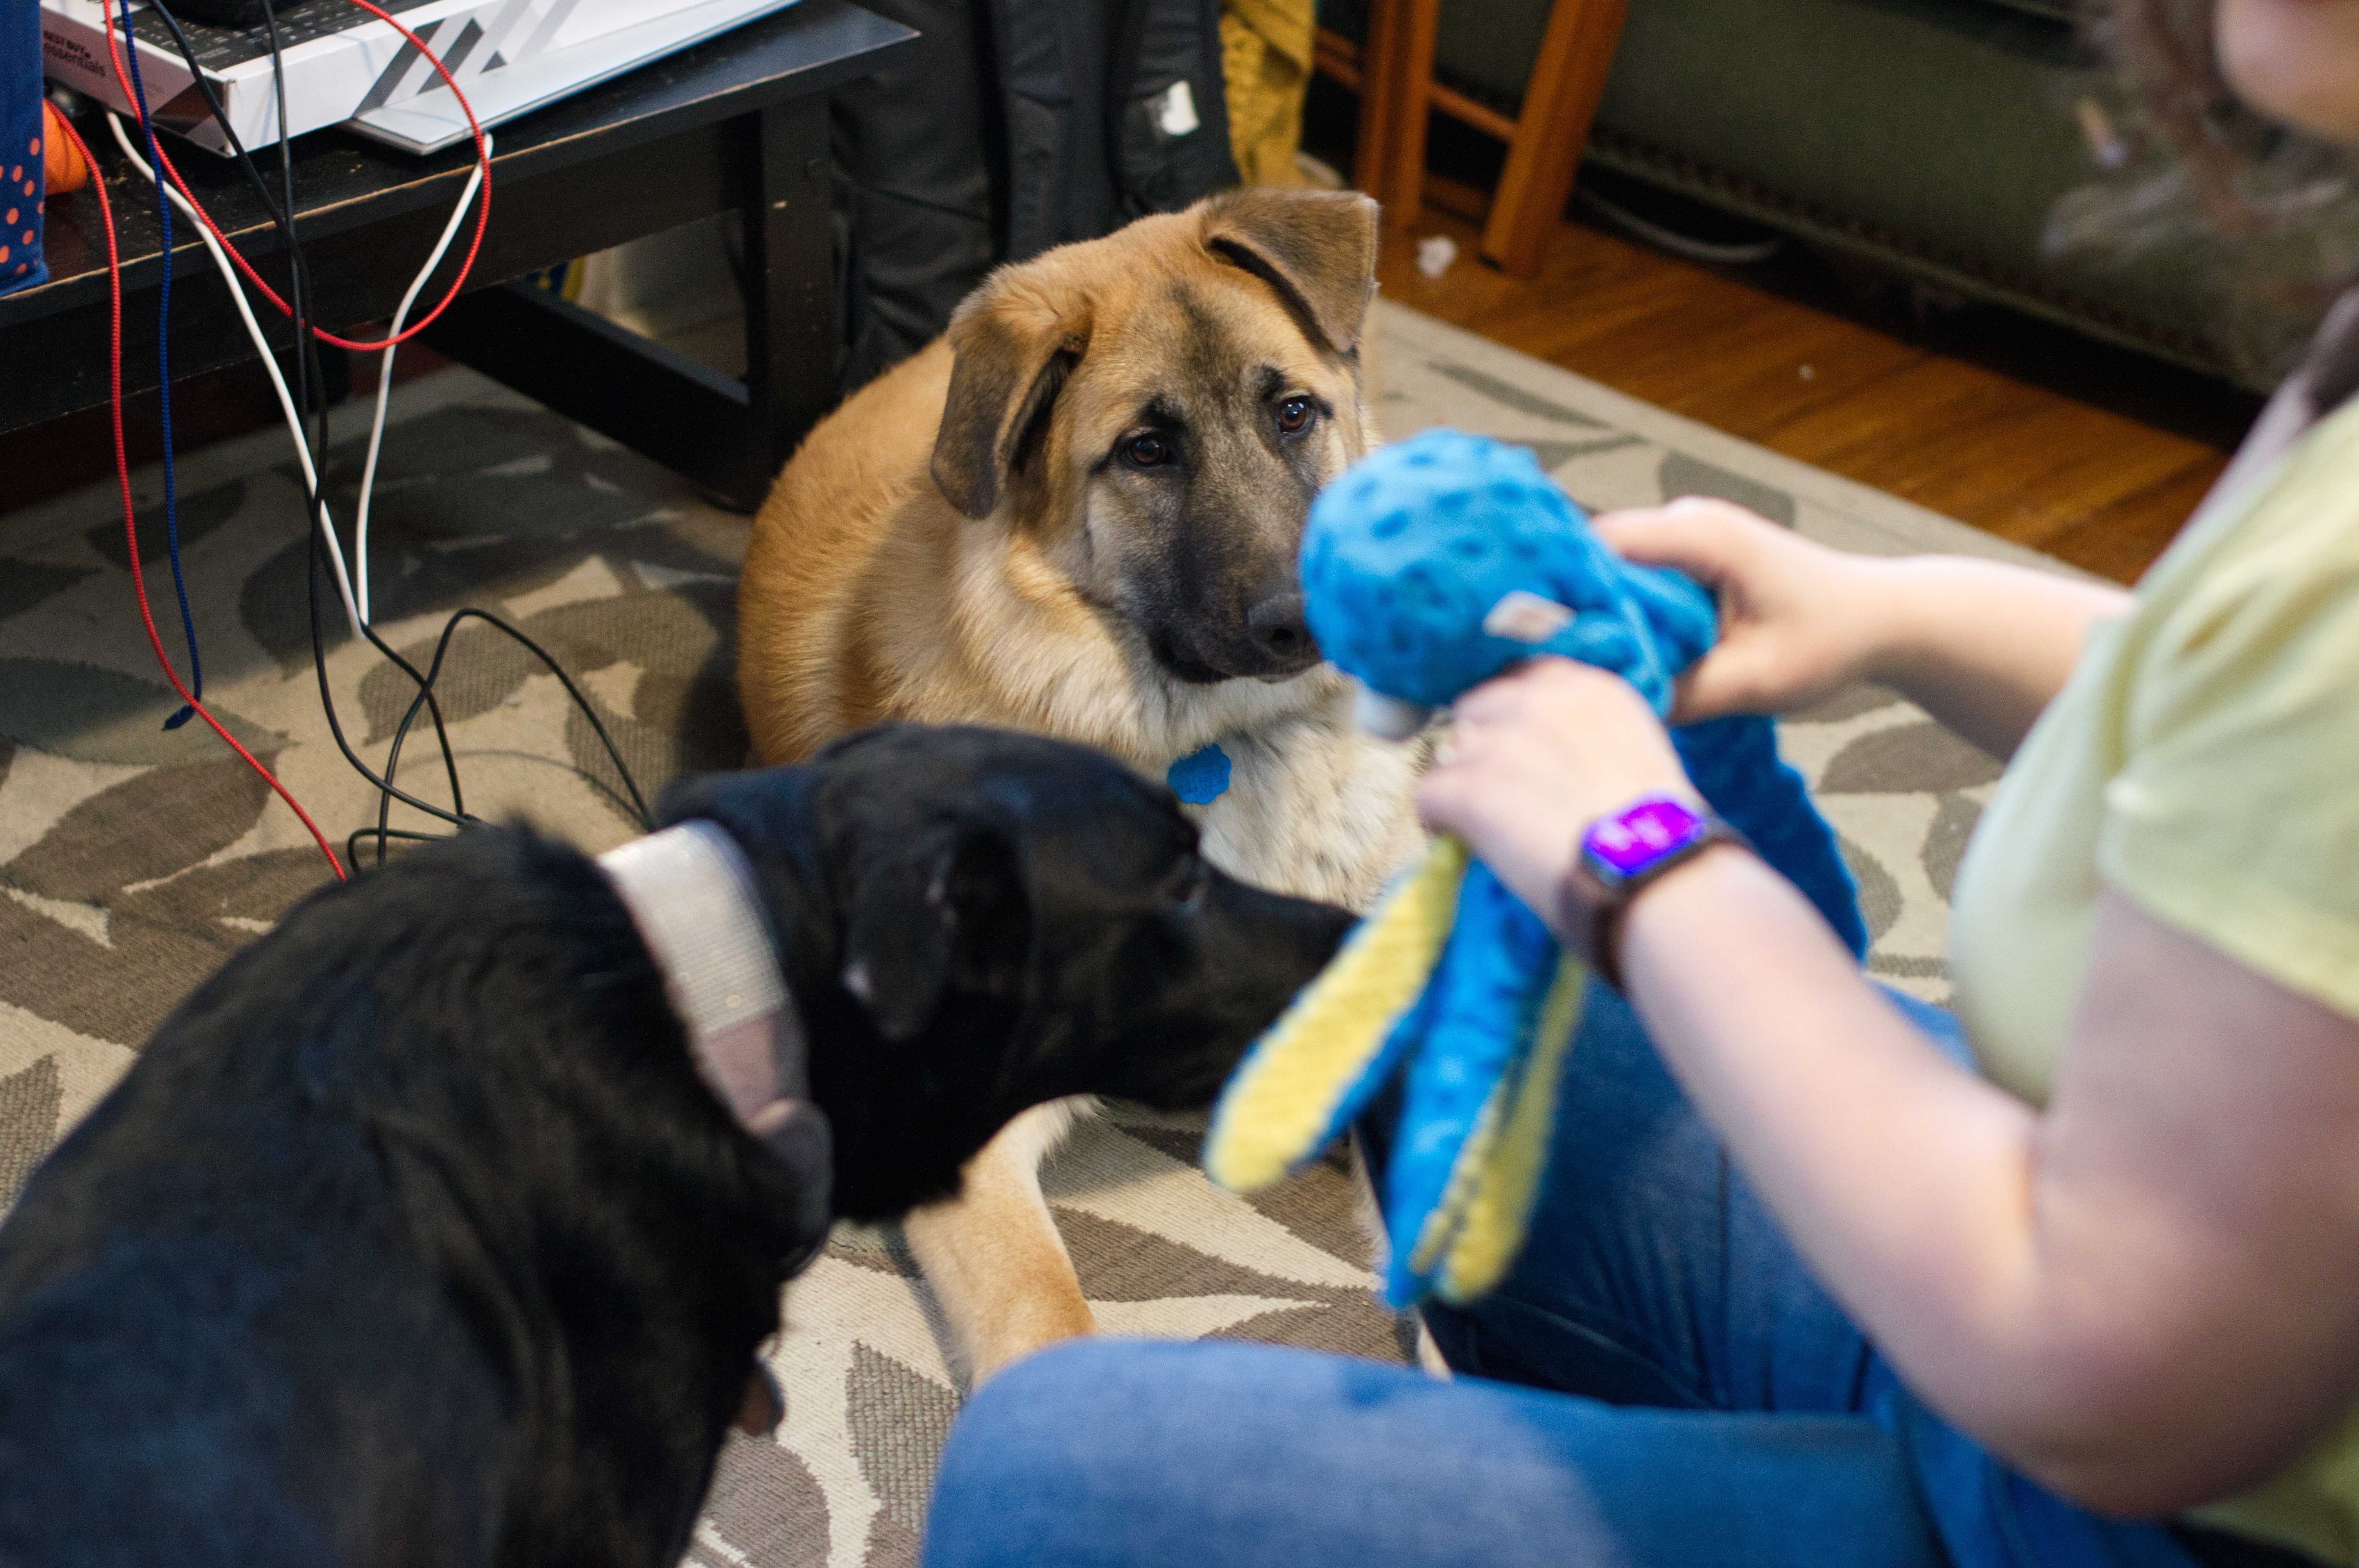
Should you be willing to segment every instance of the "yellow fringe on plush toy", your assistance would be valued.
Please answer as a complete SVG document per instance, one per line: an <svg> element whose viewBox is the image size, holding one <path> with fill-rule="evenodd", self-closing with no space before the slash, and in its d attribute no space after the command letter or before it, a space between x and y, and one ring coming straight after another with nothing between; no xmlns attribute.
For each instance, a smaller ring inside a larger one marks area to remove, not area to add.
<svg viewBox="0 0 2359 1568"><path fill-rule="evenodd" d="M1416 1274L1435 1274L1437 1293L1453 1303L1469 1300L1495 1283L1519 1249L1552 1131L1555 1088L1563 1057L1578 1022L1586 978L1584 966L1569 957L1560 958L1515 1065L1494 1087L1459 1152L1446 1185L1408 1254L1408 1265Z"/></svg>
<svg viewBox="0 0 2359 1568"><path fill-rule="evenodd" d="M1222 1098L1205 1147L1203 1166L1215 1182L1234 1192L1268 1186L1317 1151L1316 1144L1332 1124L1340 1098L1383 1046L1396 1022L1421 994L1451 929L1469 856L1462 843L1445 836L1436 839L1424 862L1354 932L1336 957L1261 1038Z"/></svg>
<svg viewBox="0 0 2359 1568"><path fill-rule="evenodd" d="M1549 1150L1562 1066L1579 1022L1588 979L1585 965L1568 955L1560 960L1539 1011L1531 1057L1514 1083L1514 1100L1499 1134L1484 1152L1478 1182L1435 1282L1437 1294L1453 1305L1470 1301L1493 1288L1513 1262L1523 1241Z"/></svg>
<svg viewBox="0 0 2359 1568"><path fill-rule="evenodd" d="M1493 1087L1458 1152L1443 1189L1411 1247L1407 1260L1410 1271L1420 1276L1432 1271L1437 1259L1444 1256L1460 1233L1499 1130L1507 1119L1506 1108L1513 1098L1513 1076L1504 1076Z"/></svg>

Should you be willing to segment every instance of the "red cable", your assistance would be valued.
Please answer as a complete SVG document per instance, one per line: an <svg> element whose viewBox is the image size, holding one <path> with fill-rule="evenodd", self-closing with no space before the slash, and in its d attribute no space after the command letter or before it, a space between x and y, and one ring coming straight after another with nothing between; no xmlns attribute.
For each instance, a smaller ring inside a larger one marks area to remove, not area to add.
<svg viewBox="0 0 2359 1568"><path fill-rule="evenodd" d="M444 63L406 26L369 0L349 1L393 27L425 58L450 88L468 121L483 176L471 242L460 268L443 297L427 314L397 335L375 341L354 341L312 327L317 340L355 352L387 351L423 331L451 305L462 290L476 258L486 227L491 189L490 156L471 105ZM293 310L258 275L196 198L158 142L156 153L164 171L204 226L227 253L242 274L281 314L292 318ZM111 67L125 100L135 105L140 101L128 81L118 44L117 28L111 23L105 27ZM286 214L291 230L295 214Z"/></svg>
<svg viewBox="0 0 2359 1568"><path fill-rule="evenodd" d="M158 664L181 699L285 801L310 831L339 880L346 880L345 869L318 826L275 775L234 737L187 688L165 653L153 618L144 583L125 438L121 375L123 312L116 235L103 173L85 142L61 114L50 122L71 140L92 172L91 188L95 191L101 211L107 247L110 304L109 386L115 461L125 520L130 573L145 630Z"/></svg>

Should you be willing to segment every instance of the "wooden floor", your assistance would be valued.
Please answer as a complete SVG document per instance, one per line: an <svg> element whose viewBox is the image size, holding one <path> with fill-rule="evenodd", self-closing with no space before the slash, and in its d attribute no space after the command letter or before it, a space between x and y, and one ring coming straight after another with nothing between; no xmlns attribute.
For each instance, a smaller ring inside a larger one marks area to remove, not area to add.
<svg viewBox="0 0 2359 1568"><path fill-rule="evenodd" d="M2166 545L2220 470L2251 400L2064 333L1984 310L1951 327L1950 335L2040 333L2032 359L2046 365L2080 357L2104 362L2093 385L2172 376L2196 384L2195 402L2217 401L2174 430L1745 282L1570 222L1561 225L1538 278L1518 283L1473 259L1473 225L1430 208L1415 226L1387 234L1378 274L1386 297L1666 408L2119 580L2131 581ZM1416 240L1446 233L1459 243L1460 259L1437 281L1415 268Z"/></svg>

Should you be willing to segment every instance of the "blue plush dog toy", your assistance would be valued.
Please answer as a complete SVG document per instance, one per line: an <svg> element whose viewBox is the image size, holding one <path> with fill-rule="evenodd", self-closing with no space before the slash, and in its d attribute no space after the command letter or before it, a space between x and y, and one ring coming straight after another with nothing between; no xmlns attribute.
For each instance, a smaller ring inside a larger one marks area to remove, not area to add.
<svg viewBox="0 0 2359 1568"><path fill-rule="evenodd" d="M1559 1068L1578 1024L1586 976L1538 917L1454 840L1444 838L1359 927L1331 965L1255 1047L1223 1092L1204 1152L1206 1170L1224 1186L1248 1191L1275 1182L1336 1138L1390 1077L1404 1073L1403 1113L1386 1174L1387 1300L1403 1308L1430 1292L1458 1303L1487 1291L1514 1261L1546 1163ZM1523 658L1556 653L1623 675L1660 712L1669 712L1675 678L1712 644L1717 619L1712 597L1680 574L1623 563L1596 539L1581 513L1523 449L1443 429L1382 449L1332 483L1311 507L1300 568L1310 624L1328 657L1364 686L1363 722L1397 738L1415 732L1434 710ZM1779 759L1771 719L1740 716L1684 727L1671 736L1692 783L1712 807L1806 894L1856 955L1867 946L1853 880L1799 775Z"/></svg>

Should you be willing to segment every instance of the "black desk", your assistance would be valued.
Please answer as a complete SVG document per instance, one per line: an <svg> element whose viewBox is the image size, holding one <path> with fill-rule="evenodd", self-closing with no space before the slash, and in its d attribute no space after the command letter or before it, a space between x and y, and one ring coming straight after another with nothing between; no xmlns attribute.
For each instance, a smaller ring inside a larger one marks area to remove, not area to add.
<svg viewBox="0 0 2359 1568"><path fill-rule="evenodd" d="M423 337L432 346L663 463L741 507L756 505L793 445L834 400L835 310L825 92L898 58L918 35L842 0L801 0L788 9L496 129L489 226L466 293ZM389 317L446 220L473 159L472 143L421 160L331 129L296 142L297 225L310 262L317 320L332 331ZM547 293L506 281L621 243L733 210L742 214L748 372L743 381L723 375ZM107 308L104 246L96 200L82 192L51 200L45 243L53 281L0 302L0 432L105 402ZM153 189L125 163L98 114L77 123L105 173L124 259L125 392L153 386L156 289L163 272ZM255 356L209 257L175 212L172 367L175 380ZM168 148L204 205L283 297L283 253L255 194L232 165L195 147ZM463 231L416 309L438 299L465 247ZM276 344L292 342L292 330L259 298L255 308Z"/></svg>

